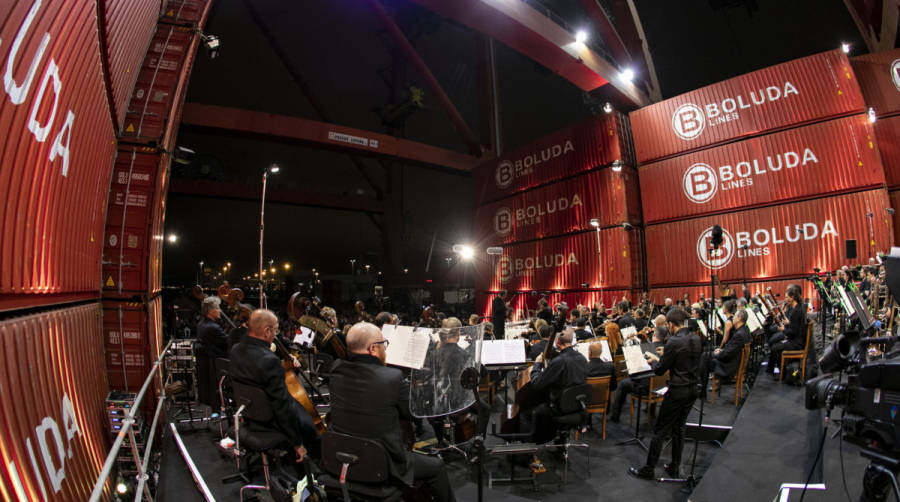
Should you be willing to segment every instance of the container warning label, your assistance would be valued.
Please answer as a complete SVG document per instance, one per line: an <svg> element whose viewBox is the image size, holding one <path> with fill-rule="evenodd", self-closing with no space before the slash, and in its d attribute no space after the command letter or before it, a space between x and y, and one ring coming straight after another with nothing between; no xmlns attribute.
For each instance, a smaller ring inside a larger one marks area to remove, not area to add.
<svg viewBox="0 0 900 502"><path fill-rule="evenodd" d="M105 283L105 287L115 287L115 284L113 280L112 276L109 276L106 281Z"/></svg>
<svg viewBox="0 0 900 502"><path fill-rule="evenodd" d="M333 131L328 131L328 139L334 141L342 142L356 145L374 148L378 148L378 140L346 134Z"/></svg>

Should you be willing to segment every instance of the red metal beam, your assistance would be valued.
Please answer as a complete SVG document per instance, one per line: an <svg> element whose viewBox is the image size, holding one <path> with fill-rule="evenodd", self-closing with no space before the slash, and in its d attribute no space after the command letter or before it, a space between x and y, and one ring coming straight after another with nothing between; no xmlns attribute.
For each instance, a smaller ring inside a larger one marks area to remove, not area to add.
<svg viewBox="0 0 900 502"><path fill-rule="evenodd" d="M480 159L448 150L400 138L333 124L305 119L219 106L188 103L184 106L182 122L189 125L288 139L326 149L378 158L395 158L408 162L442 167L457 170L468 171L480 163Z"/></svg>
<svg viewBox="0 0 900 502"><path fill-rule="evenodd" d="M632 83L621 79L617 68L603 58L575 40L574 34L569 32L521 0L411 0L416 3L495 39L538 62L585 91L591 91L610 83L616 90L636 106L646 106L651 102L646 94Z"/></svg>
<svg viewBox="0 0 900 502"><path fill-rule="evenodd" d="M300 206L318 207L374 213L384 213L384 205L382 201L369 198L347 195L332 195L319 192L308 192L304 191L270 188L266 194L266 202L279 203ZM169 194L177 194L242 200L260 201L261 187L236 183L200 181L181 179L172 179L170 183Z"/></svg>
<svg viewBox="0 0 900 502"><path fill-rule="evenodd" d="M585 10L591 17L597 30L597 34L617 59L620 64L632 62L634 58L630 55L626 46L612 22L607 15L604 9L599 5L598 0L580 0ZM616 19L621 23L628 20Z"/></svg>
<svg viewBox="0 0 900 502"><path fill-rule="evenodd" d="M471 154L481 156L482 148L479 142L437 80L406 37L397 25L384 9L378 0L366 0L376 16L402 52L416 69L438 101L440 105L449 116L455 128L468 147Z"/></svg>

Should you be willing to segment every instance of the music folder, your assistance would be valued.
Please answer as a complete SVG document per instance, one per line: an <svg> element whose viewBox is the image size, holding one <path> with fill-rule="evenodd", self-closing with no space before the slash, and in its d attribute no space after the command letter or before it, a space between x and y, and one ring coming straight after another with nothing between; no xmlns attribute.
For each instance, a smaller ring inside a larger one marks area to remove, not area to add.
<svg viewBox="0 0 900 502"><path fill-rule="evenodd" d="M639 345L629 346L623 347L623 352L625 359L626 368L628 372L629 376L649 376L652 372L652 368L646 360L643 354L643 348Z"/></svg>
<svg viewBox="0 0 900 502"><path fill-rule="evenodd" d="M430 329L426 330L419 329L415 330L410 326L397 326L385 324L382 329L384 337L389 343L386 349L386 364L414 369L423 369L426 355L431 342Z"/></svg>
<svg viewBox="0 0 900 502"><path fill-rule="evenodd" d="M476 351L480 357L480 363L486 366L509 365L516 365L525 364L526 360L525 347L522 340L485 340L481 342L480 351Z"/></svg>

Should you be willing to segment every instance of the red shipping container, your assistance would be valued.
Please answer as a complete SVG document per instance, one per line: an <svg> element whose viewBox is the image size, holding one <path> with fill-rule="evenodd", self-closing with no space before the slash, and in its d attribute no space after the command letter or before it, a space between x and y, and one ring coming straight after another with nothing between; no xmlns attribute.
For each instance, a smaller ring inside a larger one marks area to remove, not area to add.
<svg viewBox="0 0 900 502"><path fill-rule="evenodd" d="M481 204L598 167L610 165L617 161L625 165L634 166L627 117L616 112L602 116L594 117L536 140L524 146L517 148L479 166L473 172L473 178L476 189L475 202Z"/></svg>
<svg viewBox="0 0 900 502"><path fill-rule="evenodd" d="M127 105L150 41L155 32L161 6L159 1L107 0L98 0L98 6L104 17L104 22L99 23L104 66L112 110L112 119L116 131L122 130Z"/></svg>
<svg viewBox="0 0 900 502"><path fill-rule="evenodd" d="M852 58L851 63L862 91L866 104L874 108L876 113L880 117L900 113L900 48L889 51L864 55Z"/></svg>
<svg viewBox="0 0 900 502"><path fill-rule="evenodd" d="M103 339L108 351L117 351L122 346L140 347L145 348L150 344L148 332L148 315L143 303L137 302L126 302L104 301L103 308Z"/></svg>
<svg viewBox="0 0 900 502"><path fill-rule="evenodd" d="M841 266L867 262L868 257L888 250L893 239L887 192L882 189L758 209L650 226L646 227L648 281L652 286L676 284L707 284L710 277L709 266L723 282L736 282L742 279L776 278L811 273L813 269L832 270ZM712 227L717 224L722 226L724 242L718 252L712 252L710 244ZM847 240L856 240L857 258L847 260L845 250Z"/></svg>
<svg viewBox="0 0 900 502"><path fill-rule="evenodd" d="M894 234L894 245L900 245L900 213L900 191L889 192L890 198L890 207L894 209L894 214L892 215L892 219Z"/></svg>
<svg viewBox="0 0 900 502"><path fill-rule="evenodd" d="M170 178L170 158L168 154L161 154L159 161L159 166L153 204L150 213L150 241L148 257L148 293L152 295L161 291L162 287L161 281L163 248L165 243L165 215L168 190L168 185Z"/></svg>
<svg viewBox="0 0 900 502"><path fill-rule="evenodd" d="M104 360L102 342L97 335L100 331L100 306L97 302L89 304L0 321L0 337L2 341L3 371L0 375L0 424L3 430L3 447L0 451L0 490L6 500L25 500L88 501L93 486L101 471L108 447L108 433L103 421L104 400L107 394L107 382L103 372Z"/></svg>
<svg viewBox="0 0 900 502"><path fill-rule="evenodd" d="M476 260L476 289L481 291L506 289L511 291L520 290L564 290L594 288L613 289L643 287L642 242L642 231L637 227L627 230L619 227L600 230L599 235L602 252L598 255L597 232L589 232L568 236L505 246L501 256L485 255Z"/></svg>
<svg viewBox="0 0 900 502"><path fill-rule="evenodd" d="M5 2L0 10L0 64L8 78L0 102L0 179L0 225L5 235L0 241L0 295L23 294L47 293L92 295L98 291L97 281L100 265L106 194L115 147L108 103L103 80L96 24L96 3L84 0L62 2ZM32 305L46 300L34 297Z"/></svg>
<svg viewBox="0 0 900 502"><path fill-rule="evenodd" d="M637 187L637 174L632 168L624 168L618 172L611 169L602 169L529 191L479 207L476 211L475 224L476 242L486 245L536 239L591 229L590 219L597 218L601 227L608 227L627 222L633 225L641 225L641 219Z"/></svg>
<svg viewBox="0 0 900 502"><path fill-rule="evenodd" d="M188 27L160 24L150 44L133 91L126 115L124 128L120 133L120 139L155 146L161 146L171 124L173 115L177 115L180 104L178 98L191 69L186 67L189 54L196 50L196 34Z"/></svg>
<svg viewBox="0 0 900 502"><path fill-rule="evenodd" d="M765 293L770 286L777 299L783 299L785 290L789 284L796 284L802 288L804 298L812 299L813 305L817 305L817 296L814 285L804 277L785 280L768 280L746 283L752 296L761 293ZM711 290L709 285L699 286L691 285L689 286L676 286L650 289L650 295L651 301L658 305L663 305L666 297L676 302L684 297L687 292L690 303L694 303L699 301L701 297L711 299ZM740 283L732 283L728 285L734 290L734 294L740 298L744 294ZM721 298L721 288L716 288L716 298Z"/></svg>
<svg viewBox="0 0 900 502"><path fill-rule="evenodd" d="M846 55L839 51L831 51L777 65L711 85L637 110L630 114L635 151L638 162L642 164L681 153L700 149L744 137L834 117L862 112L865 108L861 93Z"/></svg>
<svg viewBox="0 0 900 502"><path fill-rule="evenodd" d="M160 16L163 21L180 24L192 24L196 26L201 26L205 23L211 3L211 0L167 0Z"/></svg>
<svg viewBox="0 0 900 502"><path fill-rule="evenodd" d="M874 140L875 136L872 126L865 115L857 115L754 138L648 164L640 168L642 206L646 223L665 221L834 193L883 186L884 174Z"/></svg>
<svg viewBox="0 0 900 502"><path fill-rule="evenodd" d="M874 129L885 175L887 186L890 188L900 187L900 116L894 116L877 120Z"/></svg>

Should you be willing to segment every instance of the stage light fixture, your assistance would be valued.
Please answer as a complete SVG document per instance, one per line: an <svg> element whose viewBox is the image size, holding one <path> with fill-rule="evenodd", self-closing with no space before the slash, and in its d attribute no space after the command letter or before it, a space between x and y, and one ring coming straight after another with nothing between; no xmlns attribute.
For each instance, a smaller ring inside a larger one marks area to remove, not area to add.
<svg viewBox="0 0 900 502"><path fill-rule="evenodd" d="M592 218L590 221L590 225L595 228L599 228L599 220L595 218Z"/></svg>
<svg viewBox="0 0 900 502"><path fill-rule="evenodd" d="M128 486L123 482L119 482L116 486L116 492L119 494L123 495L127 493L128 491Z"/></svg>
<svg viewBox="0 0 900 502"><path fill-rule="evenodd" d="M842 42L841 45L841 49L845 54L849 54L851 47L851 45L850 44L846 42Z"/></svg>
<svg viewBox="0 0 900 502"><path fill-rule="evenodd" d="M468 261L474 259L474 250L471 246L463 245L460 250L459 254L462 260Z"/></svg>
<svg viewBox="0 0 900 502"><path fill-rule="evenodd" d="M875 123L877 120L877 116L874 108L870 106L867 112L867 116L870 123Z"/></svg>
<svg viewBox="0 0 900 502"><path fill-rule="evenodd" d="M269 172L274 173L272 174L278 173L280 172L280 168L277 164L273 164L269 169Z"/></svg>
<svg viewBox="0 0 900 502"><path fill-rule="evenodd" d="M214 59L218 57L220 46L220 41L218 37L214 35L205 35L201 33L201 37L210 59Z"/></svg>
<svg viewBox="0 0 900 502"><path fill-rule="evenodd" d="M588 33L584 30L578 30L575 35L576 42L583 44L588 40Z"/></svg>
<svg viewBox="0 0 900 502"><path fill-rule="evenodd" d="M167 239L169 240L167 241L173 244L178 242L178 236L175 234L169 234Z"/></svg>
<svg viewBox="0 0 900 502"><path fill-rule="evenodd" d="M625 81L630 82L634 79L635 75L634 71L630 68L626 68L621 74L621 78Z"/></svg>
<svg viewBox="0 0 900 502"><path fill-rule="evenodd" d="M174 162L179 164L186 165L191 165L196 153L195 151L189 148L178 146L173 153L173 158Z"/></svg>
<svg viewBox="0 0 900 502"><path fill-rule="evenodd" d="M621 172L623 165L623 163L619 160L617 160L612 163L611 167L612 171L617 172Z"/></svg>
<svg viewBox="0 0 900 502"><path fill-rule="evenodd" d="M613 109L612 105L608 102L606 103L605 103L603 107L603 111L608 114L611 113L612 113Z"/></svg>

